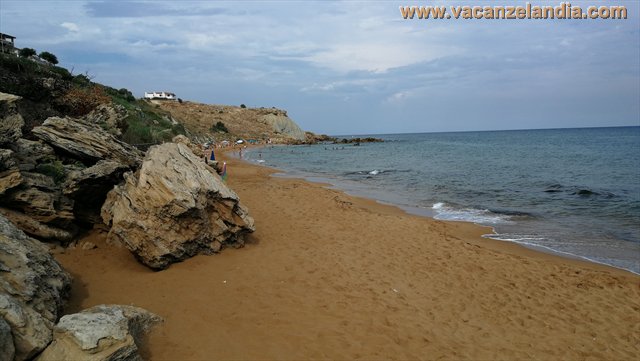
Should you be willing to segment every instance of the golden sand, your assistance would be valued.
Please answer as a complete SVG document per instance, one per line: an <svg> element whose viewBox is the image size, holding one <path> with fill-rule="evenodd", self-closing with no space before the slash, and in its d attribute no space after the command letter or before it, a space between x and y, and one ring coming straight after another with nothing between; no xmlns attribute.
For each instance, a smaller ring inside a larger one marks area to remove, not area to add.
<svg viewBox="0 0 640 361"><path fill-rule="evenodd" d="M640 277L616 269L535 252L513 244L479 238L491 230L467 223L443 222L407 214L397 208L350 196L307 181L269 177L270 169L229 160L229 185L236 191L255 219L257 229L243 249L228 249L214 256L199 256L171 266L167 271L154 272L139 264L126 249L104 244L104 234L95 231L87 237L99 247L92 250L70 250L56 257L75 278L68 313L102 303L134 304L161 315L167 321L151 333L141 353L150 360L223 359L261 360L350 359L591 359L628 360L640 358Z"/></svg>

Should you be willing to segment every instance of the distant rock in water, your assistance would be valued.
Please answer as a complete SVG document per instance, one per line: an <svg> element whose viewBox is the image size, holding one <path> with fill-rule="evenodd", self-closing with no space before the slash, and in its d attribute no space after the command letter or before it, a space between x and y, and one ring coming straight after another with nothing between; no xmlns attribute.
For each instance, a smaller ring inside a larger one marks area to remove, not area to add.
<svg viewBox="0 0 640 361"><path fill-rule="evenodd" d="M122 242L144 264L154 269L164 269L172 263L180 261L198 254L210 254L218 251L226 245L240 246L244 244L244 235L254 231L254 222L245 207L241 205L237 195L224 184L220 177L184 144L168 143L149 148L140 169L135 173L125 173L125 183L117 186L107 195L107 199L102 208L102 216L104 223L110 226L109 239Z"/></svg>
<svg viewBox="0 0 640 361"><path fill-rule="evenodd" d="M599 193L588 189L580 189L570 194L574 195L585 196L585 197L595 195L599 195Z"/></svg>

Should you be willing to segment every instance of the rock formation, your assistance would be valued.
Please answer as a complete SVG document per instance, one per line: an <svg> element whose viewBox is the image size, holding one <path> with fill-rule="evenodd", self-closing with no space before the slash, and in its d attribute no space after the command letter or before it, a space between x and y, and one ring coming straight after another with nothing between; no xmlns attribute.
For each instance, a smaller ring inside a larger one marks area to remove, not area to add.
<svg viewBox="0 0 640 361"><path fill-rule="evenodd" d="M100 114L120 114L116 111L109 111L103 106L100 113L89 115L87 119L59 118L55 117L47 119L42 125L32 129L32 134L41 140L30 140L16 137L19 133L4 136L5 141L0 149L0 212L28 234L42 240L68 243L75 235L79 226L89 226L94 223L101 223L100 210L108 192L118 183L122 181L122 175L127 171L135 169L140 163L142 158L141 152L129 145L120 141L96 123L89 123L89 118L99 123ZM6 99L20 98L8 95L0 93Z"/></svg>
<svg viewBox="0 0 640 361"><path fill-rule="evenodd" d="M163 321L160 317L143 309L131 306L117 305L99 305L74 314L63 316L54 329L53 341L36 360L41 361L74 360L109 361L141 360L137 345L140 341L141 336L155 324Z"/></svg>
<svg viewBox="0 0 640 361"><path fill-rule="evenodd" d="M306 135L304 131L292 120L284 112L284 114L280 112L275 114L267 114L262 116L262 121L272 126L274 132L285 135L288 137L298 141L305 141Z"/></svg>
<svg viewBox="0 0 640 361"><path fill-rule="evenodd" d="M102 217L105 223L110 226L109 239L121 241L142 262L153 269L164 269L172 263L200 253L208 254L219 251L224 245L240 246L244 244L243 235L254 230L253 220L248 214L246 208L241 205L236 194L226 186L217 174L183 144L168 143L149 148L141 167L136 173L125 173L125 183L117 186L107 195L107 199L102 208Z"/></svg>
<svg viewBox="0 0 640 361"><path fill-rule="evenodd" d="M110 159L129 166L133 166L140 162L141 153L134 147L117 139L111 134L94 125L78 119L70 118L50 117L42 125L33 129L32 133L37 137L52 146L66 153L88 165L94 164L100 160Z"/></svg>
<svg viewBox="0 0 640 361"><path fill-rule="evenodd" d="M17 102L21 97L10 94L0 93L0 147L13 142L14 142L22 136L22 132L21 130L24 124L24 120L18 111Z"/></svg>
<svg viewBox="0 0 640 361"><path fill-rule="evenodd" d="M15 360L23 360L30 359L45 348L50 342L52 338L52 329L60 314L70 288L71 278L53 258L43 244L27 236L2 215L0 215L0 317L11 329L11 336L15 351ZM5 342L8 337L0 324L0 343Z"/></svg>

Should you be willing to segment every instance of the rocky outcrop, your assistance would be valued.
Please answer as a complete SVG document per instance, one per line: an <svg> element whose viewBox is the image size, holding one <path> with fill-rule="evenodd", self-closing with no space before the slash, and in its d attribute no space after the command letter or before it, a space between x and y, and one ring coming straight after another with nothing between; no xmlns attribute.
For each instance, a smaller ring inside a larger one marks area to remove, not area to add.
<svg viewBox="0 0 640 361"><path fill-rule="evenodd" d="M200 253L208 254L219 251L225 245L240 246L244 244L243 235L254 230L253 220L239 201L238 196L228 188L217 174L183 144L168 143L150 148L138 172L125 174L125 183L117 186L108 194L106 201L102 208L102 216L104 223L112 227L107 238L122 242L142 262L153 269L164 269L172 263Z"/></svg>
<svg viewBox="0 0 640 361"><path fill-rule="evenodd" d="M306 138L305 132L292 120L285 114L278 113L276 114L267 114L262 116L262 121L268 124L270 124L274 132L281 134L298 141L304 141Z"/></svg>
<svg viewBox="0 0 640 361"><path fill-rule="evenodd" d="M122 181L122 175L127 171L135 169L141 163L141 153L133 147L120 141L97 124L88 123L87 119L82 120L70 118L48 118L42 126L36 127L31 132L41 140L16 139L5 145L8 149L0 149L0 213L3 214L27 234L42 240L68 243L75 235L79 227L90 226L94 223L101 223L100 210L108 192L117 184ZM89 117L97 122L100 112Z"/></svg>
<svg viewBox="0 0 640 361"><path fill-rule="evenodd" d="M71 278L53 258L43 244L27 236L4 217L0 214L0 317L10 326L15 350L15 360L22 360L30 359L44 349L50 342L52 338L52 329L62 309L70 288Z"/></svg>
<svg viewBox="0 0 640 361"><path fill-rule="evenodd" d="M116 136L120 136L122 133L121 129L126 127L126 123L125 119L128 115L126 108L118 104L100 104L91 112L83 117L86 122L105 129L110 133Z"/></svg>
<svg viewBox="0 0 640 361"><path fill-rule="evenodd" d="M138 351L137 343L139 343L142 335L155 324L163 321L160 317L143 309L131 306L117 305L99 305L75 314L63 316L55 327L53 341L38 358L37 361L71 360L112 361L141 360Z"/></svg>
<svg viewBox="0 0 640 361"><path fill-rule="evenodd" d="M13 142L14 142L22 136L22 128L24 125L24 121L18 110L17 103L21 98L21 97L10 94L0 93L0 147Z"/></svg>
<svg viewBox="0 0 640 361"><path fill-rule="evenodd" d="M78 119L70 118L50 117L42 125L33 129L32 133L37 137L55 148L64 152L88 165L92 165L101 160L113 160L128 166L135 166L140 162L141 154L139 150L132 146L119 140L106 131L94 125Z"/></svg>

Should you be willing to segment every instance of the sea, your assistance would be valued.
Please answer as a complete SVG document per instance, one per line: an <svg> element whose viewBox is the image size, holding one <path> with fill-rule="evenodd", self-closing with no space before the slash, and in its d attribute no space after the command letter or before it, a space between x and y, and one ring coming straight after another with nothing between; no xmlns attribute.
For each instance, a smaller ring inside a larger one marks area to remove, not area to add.
<svg viewBox="0 0 640 361"><path fill-rule="evenodd" d="M279 169L277 176L294 177L326 183L349 194L371 198L383 203L395 205L408 212L441 220L470 222L493 227L494 233L484 236L498 240L517 243L535 249L613 266L640 274L640 127L595 128L366 135L384 139L381 143L303 145L299 146L272 146L250 149L242 154L246 160ZM361 137L365 135L350 135L342 138Z"/></svg>

